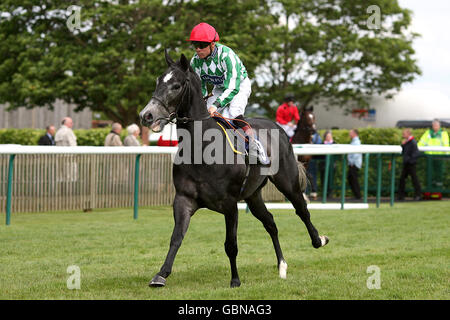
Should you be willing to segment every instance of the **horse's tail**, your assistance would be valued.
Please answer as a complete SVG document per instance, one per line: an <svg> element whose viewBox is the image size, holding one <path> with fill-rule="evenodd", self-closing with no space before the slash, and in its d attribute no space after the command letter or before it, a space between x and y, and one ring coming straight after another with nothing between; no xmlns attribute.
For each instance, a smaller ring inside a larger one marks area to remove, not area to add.
<svg viewBox="0 0 450 320"><path fill-rule="evenodd" d="M306 173L306 170L302 162L301 161L297 161L297 163L299 174L299 181L300 187L302 192L306 192L305 191L309 182L309 180Z"/></svg>

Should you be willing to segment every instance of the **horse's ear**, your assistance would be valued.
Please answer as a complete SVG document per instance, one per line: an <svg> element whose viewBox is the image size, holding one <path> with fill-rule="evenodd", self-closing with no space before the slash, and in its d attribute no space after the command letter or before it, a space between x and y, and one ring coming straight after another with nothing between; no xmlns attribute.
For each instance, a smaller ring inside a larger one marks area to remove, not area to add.
<svg viewBox="0 0 450 320"><path fill-rule="evenodd" d="M188 69L190 65L190 63L187 58L186 58L184 54L181 54L180 61L181 66L182 70L186 72Z"/></svg>
<svg viewBox="0 0 450 320"><path fill-rule="evenodd" d="M308 109L308 111L313 112L314 110L314 106L310 106Z"/></svg>
<svg viewBox="0 0 450 320"><path fill-rule="evenodd" d="M166 48L164 52L165 52L165 58L168 65L169 66L173 65L174 63L174 62L171 57L170 57L168 53L167 48Z"/></svg>

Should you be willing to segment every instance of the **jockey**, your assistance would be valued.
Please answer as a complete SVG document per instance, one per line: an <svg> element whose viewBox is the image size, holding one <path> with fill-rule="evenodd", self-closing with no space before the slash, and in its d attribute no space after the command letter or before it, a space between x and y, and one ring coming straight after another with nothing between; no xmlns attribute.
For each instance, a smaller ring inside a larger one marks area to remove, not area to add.
<svg viewBox="0 0 450 320"><path fill-rule="evenodd" d="M201 79L202 89L203 96L207 97L207 83L213 85L212 93L206 100L208 112L213 116L216 111L220 113L226 118L242 120L251 92L251 83L244 65L240 59L233 50L226 46L219 43L219 36L214 27L206 23L200 23L192 29L189 40L192 44L196 52L191 60L191 66ZM232 121L236 126L244 130L249 138L249 156L258 158L259 162L263 164L269 164L270 162L261 143L257 139L251 127L243 121Z"/></svg>
<svg viewBox="0 0 450 320"><path fill-rule="evenodd" d="M297 106L293 104L294 98L294 94L287 94L284 99L284 103L277 108L276 115L276 122L279 126L283 128L290 139L294 135L297 124L300 119L298 110Z"/></svg>

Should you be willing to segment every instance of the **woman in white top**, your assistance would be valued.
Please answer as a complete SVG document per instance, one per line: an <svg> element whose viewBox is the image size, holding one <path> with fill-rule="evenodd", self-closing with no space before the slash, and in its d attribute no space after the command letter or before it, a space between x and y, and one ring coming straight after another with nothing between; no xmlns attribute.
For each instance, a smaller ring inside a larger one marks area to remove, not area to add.
<svg viewBox="0 0 450 320"><path fill-rule="evenodd" d="M140 144L137 138L139 136L140 132L140 128L135 124L132 124L127 127L128 135L124 140L124 146L140 146Z"/></svg>

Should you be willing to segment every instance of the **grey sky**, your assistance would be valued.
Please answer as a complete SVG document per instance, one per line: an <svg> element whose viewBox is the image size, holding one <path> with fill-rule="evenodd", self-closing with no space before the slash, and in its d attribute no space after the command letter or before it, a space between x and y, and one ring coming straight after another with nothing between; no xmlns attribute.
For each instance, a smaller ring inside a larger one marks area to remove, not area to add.
<svg viewBox="0 0 450 320"><path fill-rule="evenodd" d="M405 89L435 90L450 99L450 6L450 1L446 0L432 0L428 1L418 0L399 0L400 5L413 11L412 31L422 34L420 38L416 39L414 46L419 65L423 74L412 84L405 85Z"/></svg>

